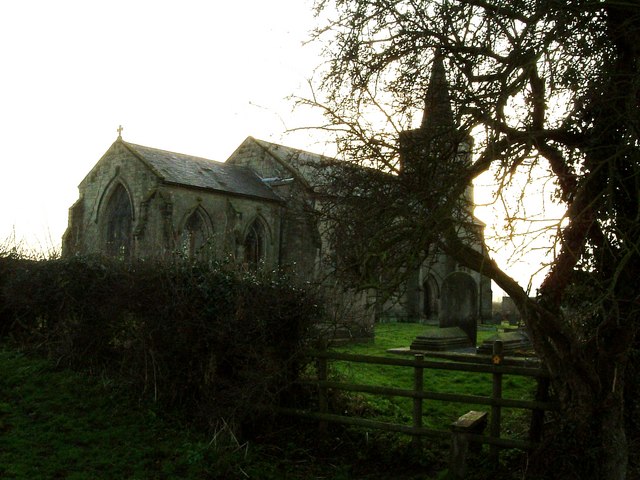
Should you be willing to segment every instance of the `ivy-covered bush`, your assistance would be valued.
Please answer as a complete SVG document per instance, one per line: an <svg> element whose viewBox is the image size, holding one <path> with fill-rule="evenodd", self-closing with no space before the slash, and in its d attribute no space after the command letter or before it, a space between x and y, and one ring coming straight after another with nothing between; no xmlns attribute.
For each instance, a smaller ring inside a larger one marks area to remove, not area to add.
<svg viewBox="0 0 640 480"><path fill-rule="evenodd" d="M178 408L213 424L221 418L241 425L279 401L304 364L301 353L311 326L320 314L319 302L311 293L290 284L286 279L275 274L255 274L216 264L179 261L162 263L141 261L127 263L101 258L76 258L34 261L10 257L0 257L0 334L23 346L40 350L65 366L118 376L142 394L148 395L165 405Z"/></svg>

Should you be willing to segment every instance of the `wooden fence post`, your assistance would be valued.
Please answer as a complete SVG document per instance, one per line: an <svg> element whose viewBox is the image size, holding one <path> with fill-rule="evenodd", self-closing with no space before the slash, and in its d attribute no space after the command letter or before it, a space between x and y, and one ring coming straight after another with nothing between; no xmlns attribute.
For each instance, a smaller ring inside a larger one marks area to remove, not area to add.
<svg viewBox="0 0 640 480"><path fill-rule="evenodd" d="M495 402L502 398L502 373L493 373L492 397L492 401L490 429L490 436L496 438L500 438L501 411L501 407ZM496 340L493 345L493 350L492 361L493 365L497 366L502 364L504 359L503 348L503 344L501 340ZM499 459L499 447L491 444L489 455L492 462L497 463Z"/></svg>
<svg viewBox="0 0 640 480"><path fill-rule="evenodd" d="M320 356L317 360L317 372L319 384L318 387L319 400L318 401L319 411L322 415L328 413L328 388L321 383L327 381L328 375L327 358ZM328 424L326 420L321 420L319 423L319 433L322 438L326 438L328 430Z"/></svg>
<svg viewBox="0 0 640 480"><path fill-rule="evenodd" d="M413 388L414 392L423 393L423 385L424 369L421 364L424 359L424 355L420 354L416 354L414 357L416 364L414 368L414 384ZM423 399L418 397L414 397L413 402L413 427L417 429L422 427L422 419L423 409L422 407ZM420 435L414 435L412 439L412 443L415 448L420 448L422 443Z"/></svg>
<svg viewBox="0 0 640 480"><path fill-rule="evenodd" d="M545 411L541 409L534 409L532 412L529 433L529 440L536 443L541 441L544 422L544 417ZM537 378L537 387L535 396L535 400L546 402L549 398L549 394L550 378L546 376Z"/></svg>
<svg viewBox="0 0 640 480"><path fill-rule="evenodd" d="M487 424L487 412L471 411L462 416L455 422L451 426L452 437L451 442L450 461L449 468L450 476L455 479L465 479L467 471L467 459L469 448L468 434L482 434Z"/></svg>

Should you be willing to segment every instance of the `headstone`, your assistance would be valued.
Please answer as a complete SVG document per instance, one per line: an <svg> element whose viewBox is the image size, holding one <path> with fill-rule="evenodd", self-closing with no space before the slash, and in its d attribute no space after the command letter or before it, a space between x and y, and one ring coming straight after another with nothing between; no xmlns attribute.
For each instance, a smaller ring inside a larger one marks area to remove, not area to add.
<svg viewBox="0 0 640 480"><path fill-rule="evenodd" d="M469 338L463 330L459 327L445 327L429 330L422 335L418 335L411 344L410 350L436 351L443 351L460 349L473 347Z"/></svg>
<svg viewBox="0 0 640 480"><path fill-rule="evenodd" d="M440 299L439 328L427 330L424 334L417 336L410 346L410 350L438 351L464 349L476 346L477 336L477 313L478 309L476 284L472 277L464 272L455 272L445 278L442 286Z"/></svg>
<svg viewBox="0 0 640 480"><path fill-rule="evenodd" d="M477 312L478 310L476 285L472 277L466 273L462 272L454 272L445 279L442 286L441 301L441 308L439 320L440 327L459 327L469 338L473 346L476 346L477 336Z"/></svg>
<svg viewBox="0 0 640 480"><path fill-rule="evenodd" d="M532 354L532 345L526 331L522 329L517 329L519 330L499 333L488 338L477 348L477 353L490 355L492 353L493 343L497 340L502 341L504 353L510 355L528 355Z"/></svg>

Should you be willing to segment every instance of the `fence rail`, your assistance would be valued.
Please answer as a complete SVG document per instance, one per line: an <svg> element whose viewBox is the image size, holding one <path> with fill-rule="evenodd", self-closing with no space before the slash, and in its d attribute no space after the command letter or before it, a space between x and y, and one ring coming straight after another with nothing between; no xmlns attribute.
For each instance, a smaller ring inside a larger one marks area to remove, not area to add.
<svg viewBox="0 0 640 480"><path fill-rule="evenodd" d="M549 380L547 371L540 365L531 365L532 361L519 361L514 358L505 358L502 352L502 343L498 341L494 345L494 355L486 358L445 354L438 354L446 360L426 360L424 354L417 354L411 359L358 355L327 351L314 352L313 356L316 360L317 379L304 381L318 388L318 411L306 411L295 409L281 409L282 413L319 421L321 432L326 432L328 423L337 423L406 434L413 437L414 442L419 443L421 437L451 438L452 431L427 428L422 427L422 401L427 400L454 402L490 406L489 436L470 432L465 434L465 441L490 445L490 455L496 458L500 448L532 449L540 439L545 411L558 409L556 403L548 399ZM408 425L340 415L329 412L328 390L356 392L378 395L413 398L412 424ZM408 389L332 381L328 379L328 361L351 362L409 368L414 370L413 389ZM488 396L435 392L424 390L424 369L492 374L492 394ZM501 416L503 408L526 409L532 412L528 439L507 438L501 437ZM535 378L538 383L534 400L502 398L503 375L515 375Z"/></svg>

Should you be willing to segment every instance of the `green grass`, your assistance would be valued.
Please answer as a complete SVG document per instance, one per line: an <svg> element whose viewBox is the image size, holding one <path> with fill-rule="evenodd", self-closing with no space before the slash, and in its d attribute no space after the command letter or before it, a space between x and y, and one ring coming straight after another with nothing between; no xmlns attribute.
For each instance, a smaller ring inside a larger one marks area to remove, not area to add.
<svg viewBox="0 0 640 480"><path fill-rule="evenodd" d="M239 448L221 448L203 434L194 433L167 419L159 419L152 406L136 401L109 381L59 369L47 361L28 357L6 347L0 352L0 479L139 479L208 478L218 465L215 456L243 455Z"/></svg>
<svg viewBox="0 0 640 480"><path fill-rule="evenodd" d="M245 444L221 440L224 435L193 429L157 410L152 402L142 401L128 394L125 387L112 380L64 370L45 360L31 357L10 348L0 346L0 479L229 479L298 480L316 478L336 480L389 478L390 472L398 479L428 478L446 459L447 445L433 445L431 451L422 451L417 460L407 438L351 429L338 430L340 438L332 437L328 445L317 451L316 423L280 424L283 433L273 432L271 437ZM385 356L387 348L407 346L426 327L414 324L383 324L377 326L375 343L341 346L340 351ZM339 364L335 372L348 381L411 388L413 375L411 368ZM388 397L356 396L346 404L353 406L353 413L384 420L410 423L411 404L409 400ZM489 376L426 370L425 387L432 390L486 395L491 388ZM424 402L424 425L447 429L448 423L473 407L465 405ZM505 377L505 396L528 399L533 385L519 378ZM528 426L525 418L505 414L505 430L519 431ZM493 333L482 332L481 337Z"/></svg>
<svg viewBox="0 0 640 480"><path fill-rule="evenodd" d="M416 464L395 455L396 450L386 450L387 444L363 444L360 439L332 437L328 443L320 445L317 441L317 425L313 422L284 422L266 436L245 444L221 439L228 430L220 430L213 434L191 428L161 412L157 412L153 404L132 397L116 382L58 368L49 361L26 355L12 348L0 345L0 478L19 480L73 479L78 480L111 479L214 479L303 480L314 479L337 480L363 479L378 480L389 478L390 472L399 480L425 479L423 463ZM382 451L384 455L371 455L366 448Z"/></svg>
<svg viewBox="0 0 640 480"><path fill-rule="evenodd" d="M402 367L344 362L335 362L333 373L345 381L352 383L386 386L409 389L413 388L413 370L408 367ZM375 339L372 343L348 345L337 348L340 352L368 355L402 358L395 354L386 353L389 348L408 347L413 339L430 327L418 324L406 323L377 324ZM490 374L483 374L427 369L424 373L424 390L429 391L484 396L491 396L492 379ZM485 405L471 405L454 402L448 402L425 400L423 404L423 426L432 428L445 429L460 416L470 410L481 410L488 411L489 407ZM375 410L376 415L384 419L401 423L410 423L412 411L412 399L363 394L362 398ZM530 378L509 375L503 378L503 397L515 399L532 399L535 388L535 381ZM503 409L502 416L505 435L521 435L527 432L529 414L525 410ZM478 343L495 334L495 330L480 330L478 334Z"/></svg>

